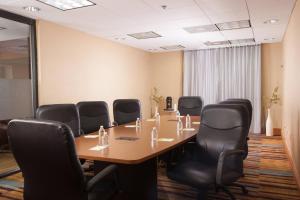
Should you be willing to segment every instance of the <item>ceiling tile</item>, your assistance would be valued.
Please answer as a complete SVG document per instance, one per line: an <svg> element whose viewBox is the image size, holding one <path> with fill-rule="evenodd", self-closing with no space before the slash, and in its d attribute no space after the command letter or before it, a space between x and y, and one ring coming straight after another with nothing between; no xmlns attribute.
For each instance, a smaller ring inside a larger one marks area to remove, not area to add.
<svg viewBox="0 0 300 200"><path fill-rule="evenodd" d="M244 39L253 38L253 33L251 28L246 28L242 29L238 29L232 30L222 31L222 33L227 40Z"/></svg>
<svg viewBox="0 0 300 200"><path fill-rule="evenodd" d="M236 21L249 19L247 7L245 0L196 0L196 3L197 1L199 7L207 14L212 21L214 23L218 23Z"/></svg>

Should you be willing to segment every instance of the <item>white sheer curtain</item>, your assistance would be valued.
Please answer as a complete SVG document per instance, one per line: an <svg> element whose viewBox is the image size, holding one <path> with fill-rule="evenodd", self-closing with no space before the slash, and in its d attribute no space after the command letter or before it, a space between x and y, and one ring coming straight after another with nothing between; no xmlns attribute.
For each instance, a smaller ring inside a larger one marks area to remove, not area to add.
<svg viewBox="0 0 300 200"><path fill-rule="evenodd" d="M184 52L184 75L183 92L185 96L195 95L203 97L204 105L217 103L228 98L247 98L252 102L253 108L253 114L251 131L255 133L261 133L261 49L260 45L254 45L252 46L247 46L223 48L199 50L195 51L188 51Z"/></svg>

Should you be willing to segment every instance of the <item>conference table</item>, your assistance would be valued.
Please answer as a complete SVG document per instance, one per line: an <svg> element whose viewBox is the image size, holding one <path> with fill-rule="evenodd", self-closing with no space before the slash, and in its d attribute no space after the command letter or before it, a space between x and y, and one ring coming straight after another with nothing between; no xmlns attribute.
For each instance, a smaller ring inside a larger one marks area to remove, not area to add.
<svg viewBox="0 0 300 200"><path fill-rule="evenodd" d="M139 200L155 200L158 198L157 187L157 157L180 146L194 138L198 131L200 118L198 117L191 117L191 127L188 129L184 129L181 131L177 131L177 118L173 115L162 115L159 121L151 119L142 120L141 125L138 129L135 125L136 122L110 128L106 130L109 135L109 146L103 149L99 148L98 141L97 132L84 136L79 137L75 139L76 147L79 158L97 161L94 163L109 164L113 163L118 165L119 177L123 195L122 199ZM151 138L151 132L153 127L156 127L158 132L158 140L154 141ZM181 117L183 124L185 127L185 117Z"/></svg>

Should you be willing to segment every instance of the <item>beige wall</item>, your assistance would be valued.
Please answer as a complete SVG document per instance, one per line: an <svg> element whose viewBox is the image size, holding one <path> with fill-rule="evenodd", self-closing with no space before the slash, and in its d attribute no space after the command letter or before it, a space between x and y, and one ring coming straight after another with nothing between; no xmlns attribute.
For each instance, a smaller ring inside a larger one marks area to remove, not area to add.
<svg viewBox="0 0 300 200"><path fill-rule="evenodd" d="M272 44L262 44L262 99L263 105L265 104L267 98L270 98L275 87L279 86L279 96L282 97L282 78L283 74L282 61L282 43L274 43ZM281 113L281 103L272 105L271 112L272 120L274 128L281 128L281 120L282 122ZM265 123L267 115L266 114L266 110L265 106L262 106L262 127L265 127Z"/></svg>
<svg viewBox="0 0 300 200"><path fill-rule="evenodd" d="M170 95L173 99L173 103L177 103L179 97L182 96L182 86L183 64L183 52L179 51L174 52L162 53L151 53L150 58L150 67L152 72L151 76L152 82L151 81L152 86L157 88L160 95L164 97L163 105L162 103L161 108L165 108L165 98Z"/></svg>
<svg viewBox="0 0 300 200"><path fill-rule="evenodd" d="M284 136L288 149L294 161L294 165L297 170L298 175L297 176L300 181L299 173L300 175L300 87L300 65L299 67L300 54L300 2L297 1L286 32L283 43L283 112L283 119L282 123Z"/></svg>
<svg viewBox="0 0 300 200"><path fill-rule="evenodd" d="M150 98L151 83L149 62L150 54L144 51L133 48L106 40L78 31L45 21L38 21L37 26L38 54L38 73L39 101L40 105L44 104L61 103L75 103L86 100L102 100L107 102L110 107L110 111L112 111L112 103L114 99L123 98L139 98L142 102L143 117L148 117L150 114Z"/></svg>

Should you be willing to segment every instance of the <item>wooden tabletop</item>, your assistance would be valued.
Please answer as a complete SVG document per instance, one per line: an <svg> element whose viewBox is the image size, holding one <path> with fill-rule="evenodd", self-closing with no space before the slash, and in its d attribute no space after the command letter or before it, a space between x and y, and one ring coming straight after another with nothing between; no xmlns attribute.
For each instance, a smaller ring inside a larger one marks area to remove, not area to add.
<svg viewBox="0 0 300 200"><path fill-rule="evenodd" d="M128 164L136 164L141 163L151 158L155 157L176 147L188 141L194 137L198 131L199 125L192 123L192 127L195 131L183 131L178 134L176 127L177 122L175 116L161 116L160 124L154 121L143 120L141 128L129 128L124 125L107 129L109 136L109 146L106 148L99 151L91 150L90 149L98 145L98 138L87 138L83 136L75 139L76 147L79 158L117 163ZM173 139L173 141L162 141L152 142L151 137L151 132L153 127L157 127L158 133L158 138L164 138ZM119 137L122 137L139 138L133 141L125 140L118 140ZM198 117L191 117L191 122L199 122L200 118ZM185 118L182 117L183 125L185 125ZM95 136L99 133L97 132L90 134ZM135 125L135 122L130 124Z"/></svg>

